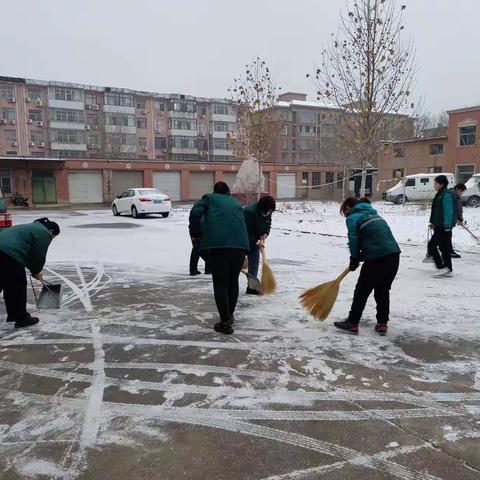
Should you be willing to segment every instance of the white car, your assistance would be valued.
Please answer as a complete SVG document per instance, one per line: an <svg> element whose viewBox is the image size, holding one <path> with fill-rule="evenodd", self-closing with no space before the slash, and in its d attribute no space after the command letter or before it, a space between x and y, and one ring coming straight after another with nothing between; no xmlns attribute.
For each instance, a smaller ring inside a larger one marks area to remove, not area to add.
<svg viewBox="0 0 480 480"><path fill-rule="evenodd" d="M153 188L131 188L116 197L112 204L112 209L113 215L117 216L123 214L128 214L135 218L149 214L160 214L164 217L168 217L171 210L171 201L169 197L158 190Z"/></svg>

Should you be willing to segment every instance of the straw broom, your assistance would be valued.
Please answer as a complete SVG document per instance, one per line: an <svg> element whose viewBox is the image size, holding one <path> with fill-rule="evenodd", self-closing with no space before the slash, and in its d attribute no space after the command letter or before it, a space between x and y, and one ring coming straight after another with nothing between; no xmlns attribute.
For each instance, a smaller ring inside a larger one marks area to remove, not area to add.
<svg viewBox="0 0 480 480"><path fill-rule="evenodd" d="M340 284L343 279L350 272L348 267L337 279L317 286L306 291L300 295L300 302L305 309L315 318L321 320L325 320L330 313L337 298Z"/></svg>
<svg viewBox="0 0 480 480"><path fill-rule="evenodd" d="M261 282L262 293L267 295L275 292L276 288L276 281L272 271L266 260L265 248L264 244L259 244L260 249L262 258L262 263Z"/></svg>

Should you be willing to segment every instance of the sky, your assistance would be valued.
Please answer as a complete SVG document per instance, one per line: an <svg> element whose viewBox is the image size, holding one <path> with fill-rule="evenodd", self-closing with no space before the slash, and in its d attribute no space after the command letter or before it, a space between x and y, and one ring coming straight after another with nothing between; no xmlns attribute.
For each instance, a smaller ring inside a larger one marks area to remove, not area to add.
<svg viewBox="0 0 480 480"><path fill-rule="evenodd" d="M314 98L315 87L304 77L319 63L322 46L337 29L341 10L345 8L345 0L148 0L84 0L77 2L66 0L18 0L2 2L0 26L0 75L62 81L92 85L120 87L164 93L182 93L196 96L225 98L234 78L241 74L246 64L258 54L269 64L275 81L285 91L303 92ZM415 96L422 99L425 111L435 114L444 110L480 104L479 74L480 66L476 51L480 42L480 0L398 0L402 4L406 4L405 17L406 32L415 43L418 66Z"/></svg>

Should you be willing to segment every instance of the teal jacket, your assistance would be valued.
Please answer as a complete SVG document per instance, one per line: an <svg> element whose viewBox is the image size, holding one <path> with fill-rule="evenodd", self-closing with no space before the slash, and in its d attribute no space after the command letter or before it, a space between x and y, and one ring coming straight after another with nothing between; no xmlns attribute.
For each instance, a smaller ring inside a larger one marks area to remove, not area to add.
<svg viewBox="0 0 480 480"><path fill-rule="evenodd" d="M200 238L200 250L206 250L226 248L249 250L249 244L243 209L240 203L235 199L228 195L214 193L205 195L194 205L190 213L189 222L189 229L191 238Z"/></svg>
<svg viewBox="0 0 480 480"><path fill-rule="evenodd" d="M437 192L432 202L430 221L435 227L442 227L446 229L451 229L456 225L457 217L456 197L454 192L445 188Z"/></svg>
<svg viewBox="0 0 480 480"><path fill-rule="evenodd" d="M46 227L38 223L27 224L15 226L0 231L0 251L17 261L24 267L28 268L33 275L41 272L46 260L47 251L51 242L52 238Z"/></svg>
<svg viewBox="0 0 480 480"><path fill-rule="evenodd" d="M271 214L267 216L263 216L258 207L258 203L252 203L244 209L244 213L245 219L249 240L249 246L250 250L254 249L257 241L264 235L269 235L271 228Z"/></svg>
<svg viewBox="0 0 480 480"><path fill-rule="evenodd" d="M399 247L386 221L378 215L376 210L369 203L359 203L351 211L346 220L348 231L349 246L351 257L356 259L368 261L384 257L388 255L401 252Z"/></svg>

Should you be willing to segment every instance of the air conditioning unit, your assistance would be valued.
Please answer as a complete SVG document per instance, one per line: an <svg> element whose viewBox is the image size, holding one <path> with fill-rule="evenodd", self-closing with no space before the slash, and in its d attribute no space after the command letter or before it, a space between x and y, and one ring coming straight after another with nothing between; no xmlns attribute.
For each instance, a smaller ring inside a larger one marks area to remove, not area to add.
<svg viewBox="0 0 480 480"><path fill-rule="evenodd" d="M142 147L142 151L147 152L148 151L148 147Z"/></svg>
<svg viewBox="0 0 480 480"><path fill-rule="evenodd" d="M30 147L34 147L35 146L35 142L29 142L28 145Z"/></svg>
<svg viewBox="0 0 480 480"><path fill-rule="evenodd" d="M9 103L16 103L16 99L12 97L10 98L9 99Z"/></svg>
<svg viewBox="0 0 480 480"><path fill-rule="evenodd" d="M91 128L93 130L97 130L98 128L98 126L96 125L92 125Z"/></svg>
<svg viewBox="0 0 480 480"><path fill-rule="evenodd" d="M93 104L92 106L92 110L99 110L99 105L97 104Z"/></svg>
<svg viewBox="0 0 480 480"><path fill-rule="evenodd" d="M14 120L10 120L10 124L13 125L17 124L16 123L16 121Z"/></svg>
<svg viewBox="0 0 480 480"><path fill-rule="evenodd" d="M84 128L85 126L85 130L90 130L91 126L90 128L90 125L85 125Z"/></svg>
<svg viewBox="0 0 480 480"><path fill-rule="evenodd" d="M41 127L43 127L43 121L36 121L36 126Z"/></svg>
<svg viewBox="0 0 480 480"><path fill-rule="evenodd" d="M199 136L201 137L205 137L205 133L203 132L199 132Z"/></svg>
<svg viewBox="0 0 480 480"><path fill-rule="evenodd" d="M96 149L97 147L97 145L95 144L88 144L87 147L89 149Z"/></svg>
<svg viewBox="0 0 480 480"><path fill-rule="evenodd" d="M7 120L3 119L0 119L0 125L5 125L7 124Z"/></svg>
<svg viewBox="0 0 480 480"><path fill-rule="evenodd" d="M17 147L18 144L17 141L15 141L11 143L12 148L13 147Z"/></svg>
<svg viewBox="0 0 480 480"><path fill-rule="evenodd" d="M45 142L38 142L37 145L38 147L43 148L45 147Z"/></svg>
<svg viewBox="0 0 480 480"><path fill-rule="evenodd" d="M35 101L36 106L42 106L43 104L42 105L42 100L38 99Z"/></svg>
<svg viewBox="0 0 480 480"><path fill-rule="evenodd" d="M85 108L91 110L92 109L92 105L91 104L87 104L86 103Z"/></svg>
<svg viewBox="0 0 480 480"><path fill-rule="evenodd" d="M143 109L141 110L141 114L147 115L146 114L148 113L147 110Z"/></svg>
<svg viewBox="0 0 480 480"><path fill-rule="evenodd" d="M25 100L25 102L29 103L30 101L31 103L31 99L28 97L26 97Z"/></svg>
<svg viewBox="0 0 480 480"><path fill-rule="evenodd" d="M159 133L157 134L161 133L162 130L160 129L155 129L155 133Z"/></svg>
<svg viewBox="0 0 480 480"><path fill-rule="evenodd" d="M33 120L32 119L28 119L27 122L27 124L33 124Z"/></svg>

